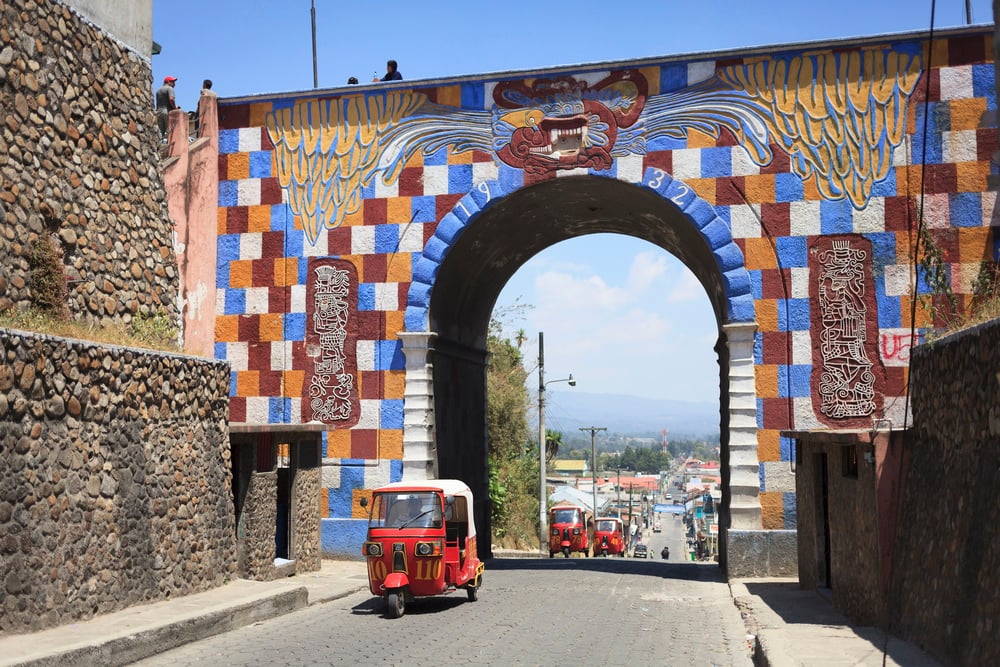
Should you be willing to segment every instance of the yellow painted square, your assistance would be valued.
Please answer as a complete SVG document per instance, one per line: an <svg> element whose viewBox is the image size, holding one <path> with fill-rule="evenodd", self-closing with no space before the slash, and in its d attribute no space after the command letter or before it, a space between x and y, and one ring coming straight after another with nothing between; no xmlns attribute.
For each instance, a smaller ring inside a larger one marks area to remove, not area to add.
<svg viewBox="0 0 1000 667"><path fill-rule="evenodd" d="M769 461L780 461L780 431L776 429L758 429L758 460L762 462Z"/></svg>
<svg viewBox="0 0 1000 667"><path fill-rule="evenodd" d="M776 398L779 396L778 383L778 365L767 364L755 366L755 384L757 396L761 398Z"/></svg>
<svg viewBox="0 0 1000 667"><path fill-rule="evenodd" d="M405 383L405 371L400 370L394 371L386 371L384 377L383 391L385 399L400 399L404 397Z"/></svg>
<svg viewBox="0 0 1000 667"><path fill-rule="evenodd" d="M263 127L266 123L266 114L271 111L272 107L271 103L251 103L249 111L249 125L252 127Z"/></svg>
<svg viewBox="0 0 1000 667"><path fill-rule="evenodd" d="M304 382L304 371L300 370L287 370L283 372L283 396L294 397L298 397L302 396L302 390Z"/></svg>
<svg viewBox="0 0 1000 667"><path fill-rule="evenodd" d="M390 255L387 259L387 277L386 282L408 282L412 280L412 256L409 252Z"/></svg>
<svg viewBox="0 0 1000 667"><path fill-rule="evenodd" d="M777 530L784 528L783 505L783 494L780 492L761 492L760 496L762 527L765 530Z"/></svg>
<svg viewBox="0 0 1000 667"><path fill-rule="evenodd" d="M283 315L279 313L268 313L259 315L259 340L263 342L271 342L283 340Z"/></svg>
<svg viewBox="0 0 1000 667"><path fill-rule="evenodd" d="M451 153L451 149L449 149L448 159L448 164L452 165L467 164L472 164L473 160L473 152L470 150L459 153Z"/></svg>
<svg viewBox="0 0 1000 667"><path fill-rule="evenodd" d="M771 269L776 267L776 260L774 250L771 246L768 239L760 237L761 238L748 238L744 239L744 245L745 265L748 270Z"/></svg>
<svg viewBox="0 0 1000 667"><path fill-rule="evenodd" d="M238 331L239 315L216 315L215 324L215 338L216 342L238 342Z"/></svg>
<svg viewBox="0 0 1000 667"><path fill-rule="evenodd" d="M235 260L230 263L230 268L229 273L230 277L229 288L244 288L251 287L253 277L252 260Z"/></svg>
<svg viewBox="0 0 1000 667"><path fill-rule="evenodd" d="M689 129L688 132L687 148L693 149L696 148L706 148L715 147L717 143L717 139L709 135L694 129Z"/></svg>
<svg viewBox="0 0 1000 667"><path fill-rule="evenodd" d="M394 340L398 339L398 333L405 331L405 311L390 311L385 313L385 338L388 340Z"/></svg>
<svg viewBox="0 0 1000 667"><path fill-rule="evenodd" d="M461 86L442 86L437 89L437 102L443 106L461 107Z"/></svg>
<svg viewBox="0 0 1000 667"><path fill-rule="evenodd" d="M716 178L692 178L684 180L684 183L690 186L698 196L704 199L710 204L715 205L717 201L716 198Z"/></svg>
<svg viewBox="0 0 1000 667"><path fill-rule="evenodd" d="M401 460L403 457L403 433L402 429L383 429L379 431L379 459L386 460Z"/></svg>
<svg viewBox="0 0 1000 667"><path fill-rule="evenodd" d="M387 223L408 223L413 217L411 197L395 197L387 200Z"/></svg>
<svg viewBox="0 0 1000 667"><path fill-rule="evenodd" d="M271 205L252 205L247 207L248 211L248 232L269 232L271 229Z"/></svg>
<svg viewBox="0 0 1000 667"><path fill-rule="evenodd" d="M371 501L373 494L372 490L360 488L354 488L352 491L352 499L351 516L355 519L368 519L369 515L369 509L371 505ZM360 500L365 497L368 501L368 507L363 507Z"/></svg>
<svg viewBox="0 0 1000 667"><path fill-rule="evenodd" d="M759 175L749 175L745 176L745 192L747 199L751 204L758 203L775 203L775 174L761 174Z"/></svg>
<svg viewBox="0 0 1000 667"><path fill-rule="evenodd" d="M960 229L958 237L959 262L976 264L977 273L979 265L982 261L992 259L992 248L990 228L986 227Z"/></svg>
<svg viewBox="0 0 1000 667"><path fill-rule="evenodd" d="M987 108L987 100L984 98L968 98L964 99L952 100L949 105L950 107L950 128L953 131L964 130L974 130L979 127L981 119Z"/></svg>
<svg viewBox="0 0 1000 667"><path fill-rule="evenodd" d="M356 212L345 215L343 221L342 226L364 226L364 201Z"/></svg>
<svg viewBox="0 0 1000 667"><path fill-rule="evenodd" d="M351 431L348 429L340 429L327 432L327 458L350 458L351 448Z"/></svg>
<svg viewBox="0 0 1000 667"><path fill-rule="evenodd" d="M288 257L286 258L276 258L274 261L274 286L288 286L298 284L298 257Z"/></svg>
<svg viewBox="0 0 1000 667"><path fill-rule="evenodd" d="M245 179L249 178L249 153L232 153L227 156L227 176L229 180Z"/></svg>
<svg viewBox="0 0 1000 667"><path fill-rule="evenodd" d="M217 234L222 235L227 234L227 215L228 207L219 207L217 210Z"/></svg>
<svg viewBox="0 0 1000 667"><path fill-rule="evenodd" d="M957 178L957 192L983 192L987 190L987 179L989 172L989 162L976 161L974 162L962 162L956 164Z"/></svg>
<svg viewBox="0 0 1000 667"><path fill-rule="evenodd" d="M776 299L760 299L755 301L755 312L758 329L763 332L778 331L778 311Z"/></svg>
<svg viewBox="0 0 1000 667"><path fill-rule="evenodd" d="M237 396L245 397L250 396L255 396L259 395L259 371L253 370L237 371L237 383L236 392Z"/></svg>

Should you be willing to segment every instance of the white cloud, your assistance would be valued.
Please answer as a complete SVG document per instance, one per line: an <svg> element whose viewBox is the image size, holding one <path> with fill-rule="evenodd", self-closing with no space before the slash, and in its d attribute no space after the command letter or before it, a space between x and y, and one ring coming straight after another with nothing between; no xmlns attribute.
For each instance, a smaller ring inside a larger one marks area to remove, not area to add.
<svg viewBox="0 0 1000 667"><path fill-rule="evenodd" d="M636 255L629 269L628 284L630 291L637 292L645 292L657 279L666 274L668 263L666 254L661 251L657 252L646 251Z"/></svg>
<svg viewBox="0 0 1000 667"><path fill-rule="evenodd" d="M610 286L600 276L592 275L577 277L562 272L550 271L540 274L535 281L535 288L539 307L544 309L573 310L584 308L610 310L630 299L628 290Z"/></svg>
<svg viewBox="0 0 1000 667"><path fill-rule="evenodd" d="M658 315L639 308L632 308L628 312L618 315L613 321L604 323L595 333L605 342L631 343L662 339L671 329L670 323Z"/></svg>
<svg viewBox="0 0 1000 667"><path fill-rule="evenodd" d="M672 289L667 298L667 303L676 303L693 300L705 297L705 289L691 271L686 267L682 267L682 272Z"/></svg>

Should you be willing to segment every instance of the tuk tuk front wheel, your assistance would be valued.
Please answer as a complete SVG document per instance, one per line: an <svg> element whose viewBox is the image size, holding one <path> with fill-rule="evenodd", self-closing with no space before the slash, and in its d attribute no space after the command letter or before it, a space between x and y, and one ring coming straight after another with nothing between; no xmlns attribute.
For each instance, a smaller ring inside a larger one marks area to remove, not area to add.
<svg viewBox="0 0 1000 667"><path fill-rule="evenodd" d="M565 547L567 548L563 548L562 553L563 551L564 558L569 558L570 554L570 550L569 547Z"/></svg>
<svg viewBox="0 0 1000 667"><path fill-rule="evenodd" d="M479 590L482 584L482 576L480 576L475 583L475 585L471 585L467 587L467 597L470 602L476 602L479 598Z"/></svg>
<svg viewBox="0 0 1000 667"><path fill-rule="evenodd" d="M398 618L403 616L405 612L405 597L403 589L394 589L388 593L386 597L387 615L391 618Z"/></svg>

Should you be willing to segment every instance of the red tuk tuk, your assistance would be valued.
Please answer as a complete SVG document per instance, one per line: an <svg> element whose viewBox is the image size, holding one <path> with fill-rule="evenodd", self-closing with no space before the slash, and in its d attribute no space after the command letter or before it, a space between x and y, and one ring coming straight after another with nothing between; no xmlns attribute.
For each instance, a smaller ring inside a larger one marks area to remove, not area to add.
<svg viewBox="0 0 1000 667"><path fill-rule="evenodd" d="M560 550L567 559L572 552L580 552L589 558L591 545L591 534L593 530L593 521L589 511L582 507L571 505L563 505L550 508L549 527L549 546L550 558Z"/></svg>
<svg viewBox="0 0 1000 667"><path fill-rule="evenodd" d="M367 560L370 591L385 600L387 616L397 618L405 614L405 605L417 597L449 593L464 587L470 601L477 601L484 567L477 554L476 534L473 516L473 496L468 486L459 480L439 479L413 483L399 482L383 486L373 492L367 538L363 545L363 553ZM368 506L367 499L362 499L362 506Z"/></svg>
<svg viewBox="0 0 1000 667"><path fill-rule="evenodd" d="M595 556L598 552L603 556L614 555L625 557L625 543L622 519L615 517L598 517L594 532L594 544Z"/></svg>

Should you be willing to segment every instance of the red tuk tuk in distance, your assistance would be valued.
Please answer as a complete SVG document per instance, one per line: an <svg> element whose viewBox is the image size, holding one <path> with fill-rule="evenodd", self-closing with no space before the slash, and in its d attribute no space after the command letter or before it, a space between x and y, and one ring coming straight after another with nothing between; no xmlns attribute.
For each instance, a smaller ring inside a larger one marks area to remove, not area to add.
<svg viewBox="0 0 1000 667"><path fill-rule="evenodd" d="M572 505L558 505L550 508L549 521L549 550L550 558L560 551L568 558L572 552L580 552L589 558L593 528L593 521L591 512L583 507Z"/></svg>
<svg viewBox="0 0 1000 667"><path fill-rule="evenodd" d="M614 555L625 557L625 543L622 519L615 517L599 517L596 521L596 525L594 533L594 547L595 555L599 553L603 556Z"/></svg>
<svg viewBox="0 0 1000 667"><path fill-rule="evenodd" d="M387 616L397 618L405 614L405 606L415 598L453 592L459 588L464 588L470 601L477 601L484 567L478 556L473 511L473 496L468 486L459 480L440 479L417 482L397 482L373 490L367 538L363 545L363 553L367 560L370 591L385 600ZM365 497L361 506L369 505Z"/></svg>

